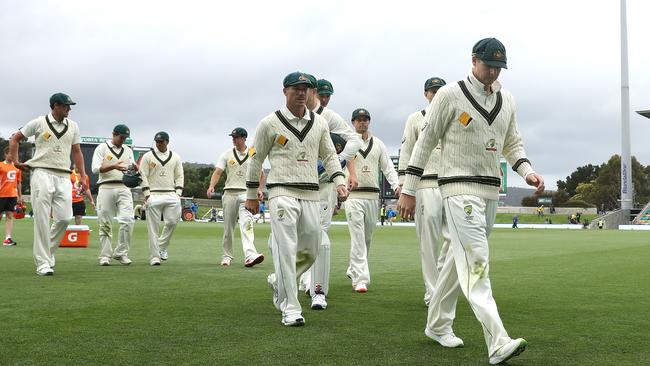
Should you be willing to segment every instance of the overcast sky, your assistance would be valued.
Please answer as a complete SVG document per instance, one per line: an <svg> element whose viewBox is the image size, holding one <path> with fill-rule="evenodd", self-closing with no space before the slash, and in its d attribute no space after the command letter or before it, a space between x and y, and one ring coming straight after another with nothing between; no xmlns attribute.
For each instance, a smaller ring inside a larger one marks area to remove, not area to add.
<svg viewBox="0 0 650 366"><path fill-rule="evenodd" d="M49 112L48 97L55 92L67 92L77 103L69 117L79 123L82 136L108 136L117 122L130 125L135 145L150 146L156 130L170 132L170 145L185 161L214 163L221 152L231 146L230 131L238 125L249 130L249 143L259 120L283 105L282 80L287 73L298 70L332 81L335 91L329 106L348 120L354 107L366 107L372 114L371 131L385 142L391 154L397 154L407 115L426 106L422 86L427 77L438 76L450 82L459 80L469 73L471 48L480 38L497 37L506 45L509 69L502 71L499 81L516 96L520 129L529 157L537 171L544 175L550 188L581 164L600 163L621 150L620 121L621 90L619 1L407 1L290 1L236 2L180 1L2 1L4 11L0 13L0 84L0 135L6 138L29 120ZM627 1L631 111L650 109L650 47L648 43L650 2L641 0ZM650 120L631 113L632 153L645 165L650 164ZM508 184L523 187L524 183L513 172Z"/></svg>

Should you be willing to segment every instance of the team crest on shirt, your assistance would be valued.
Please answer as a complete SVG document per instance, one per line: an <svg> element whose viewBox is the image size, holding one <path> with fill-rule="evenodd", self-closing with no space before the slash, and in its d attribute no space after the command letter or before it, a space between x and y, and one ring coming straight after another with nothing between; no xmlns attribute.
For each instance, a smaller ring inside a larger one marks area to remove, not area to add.
<svg viewBox="0 0 650 366"><path fill-rule="evenodd" d="M485 149L486 151L495 152L497 151L495 139L490 139L486 142Z"/></svg>
<svg viewBox="0 0 650 366"><path fill-rule="evenodd" d="M230 166L234 166L236 162L234 159L232 159L228 161L228 163Z"/></svg>
<svg viewBox="0 0 650 366"><path fill-rule="evenodd" d="M364 174L368 174L370 173L370 169L368 165L364 165L361 170L362 173Z"/></svg>
<svg viewBox="0 0 650 366"><path fill-rule="evenodd" d="M156 163L154 162L150 162L149 165L150 169L152 169L156 167Z"/></svg>
<svg viewBox="0 0 650 366"><path fill-rule="evenodd" d="M300 151L296 156L297 163L298 162L305 163L310 161L306 158L306 152L304 151Z"/></svg>
<svg viewBox="0 0 650 366"><path fill-rule="evenodd" d="M234 174L239 177L243 177L244 175L243 171L241 170L239 170Z"/></svg>
<svg viewBox="0 0 650 366"><path fill-rule="evenodd" d="M47 130L45 133L44 131L43 137L46 141L50 139L51 135Z"/></svg>
<svg viewBox="0 0 650 366"><path fill-rule="evenodd" d="M106 158L106 160L110 160L109 161L113 159L113 156L111 155L107 155Z"/></svg>

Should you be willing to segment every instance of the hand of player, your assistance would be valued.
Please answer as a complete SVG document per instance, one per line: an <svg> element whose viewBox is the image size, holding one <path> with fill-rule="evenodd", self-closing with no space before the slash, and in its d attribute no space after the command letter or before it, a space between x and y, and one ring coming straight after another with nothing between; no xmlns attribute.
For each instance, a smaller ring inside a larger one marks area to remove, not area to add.
<svg viewBox="0 0 650 366"><path fill-rule="evenodd" d="M257 197L258 201L263 201L264 199L264 195L263 191L259 190L257 192Z"/></svg>
<svg viewBox="0 0 650 366"><path fill-rule="evenodd" d="M401 193L402 186L398 186L394 191L394 196L395 198L399 198Z"/></svg>
<svg viewBox="0 0 650 366"><path fill-rule="evenodd" d="M128 170L129 169L125 166L121 164L123 164L122 162L118 162L116 163L111 165L111 169L120 171L124 172Z"/></svg>
<svg viewBox="0 0 650 366"><path fill-rule="evenodd" d="M347 200L349 193L347 188L344 184L340 184L342 185L337 186L336 191L337 189L337 197L339 202L343 202L346 200Z"/></svg>
<svg viewBox="0 0 650 366"><path fill-rule="evenodd" d="M94 201L91 201L90 203L94 210L95 208L96 210L96 205Z"/></svg>
<svg viewBox="0 0 650 366"><path fill-rule="evenodd" d="M149 196L145 196L143 200L142 207L142 208L146 210L148 202L148 200Z"/></svg>
<svg viewBox="0 0 650 366"><path fill-rule="evenodd" d="M87 176L84 174L80 174L79 177L79 182L80 190L81 192L85 192L85 191L90 188L86 185Z"/></svg>
<svg viewBox="0 0 650 366"><path fill-rule="evenodd" d="M214 187L209 187L206 192L207 199L208 198L212 198L212 196L214 193Z"/></svg>
<svg viewBox="0 0 650 366"><path fill-rule="evenodd" d="M415 197L407 194L401 194L398 201L397 209L401 217L408 220L414 217L415 207L416 202Z"/></svg>
<svg viewBox="0 0 650 366"><path fill-rule="evenodd" d="M245 208L254 215L259 213L259 203L257 199L247 199L245 203Z"/></svg>
<svg viewBox="0 0 650 366"><path fill-rule="evenodd" d="M351 190L355 190L357 187L358 189L358 178L357 180L356 176L350 175L348 181L348 189Z"/></svg>
<svg viewBox="0 0 650 366"><path fill-rule="evenodd" d="M527 184L536 188L535 194L539 194L543 192L545 188L544 180L542 176L536 173L531 173L526 176L526 182Z"/></svg>

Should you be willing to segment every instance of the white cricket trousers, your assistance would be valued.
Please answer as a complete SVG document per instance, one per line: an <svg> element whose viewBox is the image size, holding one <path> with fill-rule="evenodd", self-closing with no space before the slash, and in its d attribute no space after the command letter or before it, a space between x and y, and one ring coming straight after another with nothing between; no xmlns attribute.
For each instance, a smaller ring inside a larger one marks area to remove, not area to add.
<svg viewBox="0 0 650 366"><path fill-rule="evenodd" d="M148 230L149 242L149 258L150 262L154 258L160 259L160 251L168 249L173 232L181 216L181 206L180 197L174 193L161 195L151 194L146 203L146 218ZM161 233L160 231L161 213L164 221L164 226Z"/></svg>
<svg viewBox="0 0 650 366"><path fill-rule="evenodd" d="M97 210L99 229L99 239L101 247L100 258L104 257L109 258L127 255L131 245L134 223L134 214L132 194L130 189L126 187L106 187L100 186L97 197ZM119 224L119 228L117 245L114 251L112 246L113 222L115 216Z"/></svg>
<svg viewBox="0 0 650 366"><path fill-rule="evenodd" d="M442 335L453 332L452 327L458 295L462 289L476 317L482 325L489 356L511 340L502 324L492 292L489 276L489 249L487 239L492 229L495 220L498 201L488 200L472 195L458 195L443 199L444 208L451 237L451 242L441 271L438 278L428 314L427 327L435 334Z"/></svg>
<svg viewBox="0 0 650 366"><path fill-rule="evenodd" d="M301 284L307 288L309 288L312 295L316 293L327 295L329 291L329 281L331 264L330 259L330 255L331 243L329 237L329 229L331 225L333 210L337 203L337 193L333 183L321 183L319 188L320 202L321 243L318 248L318 254L312 267L301 276Z"/></svg>
<svg viewBox="0 0 650 366"><path fill-rule="evenodd" d="M319 222L319 202L303 200L288 196L277 196L269 200L272 231L270 241L270 246L273 257L274 267L277 280L278 302L284 318L290 318L301 314L301 307L298 299L297 278L312 265L318 252L318 247L320 243L321 233Z"/></svg>
<svg viewBox="0 0 650 366"><path fill-rule="evenodd" d="M348 199L345 205L351 242L349 266L347 272L351 278L353 286L370 283L370 274L368 262L368 255L373 233L376 225L379 210L378 199Z"/></svg>
<svg viewBox="0 0 650 366"><path fill-rule="evenodd" d="M35 168L32 173L30 181L31 197L34 225L33 255L37 269L41 266L47 264L52 268L55 264L54 253L58 247L72 216L72 184L68 175L62 177L41 168ZM50 215L54 221L50 227Z"/></svg>
<svg viewBox="0 0 650 366"><path fill-rule="evenodd" d="M239 219L239 227L241 236L242 246L244 254L244 259L254 258L258 254L254 244L253 215L245 208L246 194L244 190L242 193L229 193L227 190L222 199L224 222L223 247L223 254L222 258L227 258L234 259L233 248L234 227Z"/></svg>
<svg viewBox="0 0 650 366"><path fill-rule="evenodd" d="M446 223L440 190L432 187L430 188L424 188L416 190L416 212L415 217L416 231L420 246L422 271L425 287L425 291L424 300L426 304L430 303L438 276L444 260L450 242L449 233Z"/></svg>

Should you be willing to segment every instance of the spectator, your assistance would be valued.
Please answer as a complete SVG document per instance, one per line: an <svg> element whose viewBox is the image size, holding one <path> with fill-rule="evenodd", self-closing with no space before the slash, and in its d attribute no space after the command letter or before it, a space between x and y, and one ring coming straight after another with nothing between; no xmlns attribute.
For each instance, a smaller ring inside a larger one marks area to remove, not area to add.
<svg viewBox="0 0 650 366"><path fill-rule="evenodd" d="M262 199L259 204L259 216L257 220L256 219L256 223L259 222L260 218L262 221L262 223L265 223L265 210L266 206L264 201Z"/></svg>
<svg viewBox="0 0 650 366"><path fill-rule="evenodd" d="M386 219L386 204L382 204L380 211L380 214L381 226L384 226L384 223Z"/></svg>
<svg viewBox="0 0 650 366"><path fill-rule="evenodd" d="M389 208L387 214L388 221L390 225L391 226L392 226L395 219L397 215L396 211L395 211L391 208Z"/></svg>
<svg viewBox="0 0 650 366"><path fill-rule="evenodd" d="M216 222L217 220L217 211L215 207L211 207L210 212L209 210L210 216L209 222Z"/></svg>

